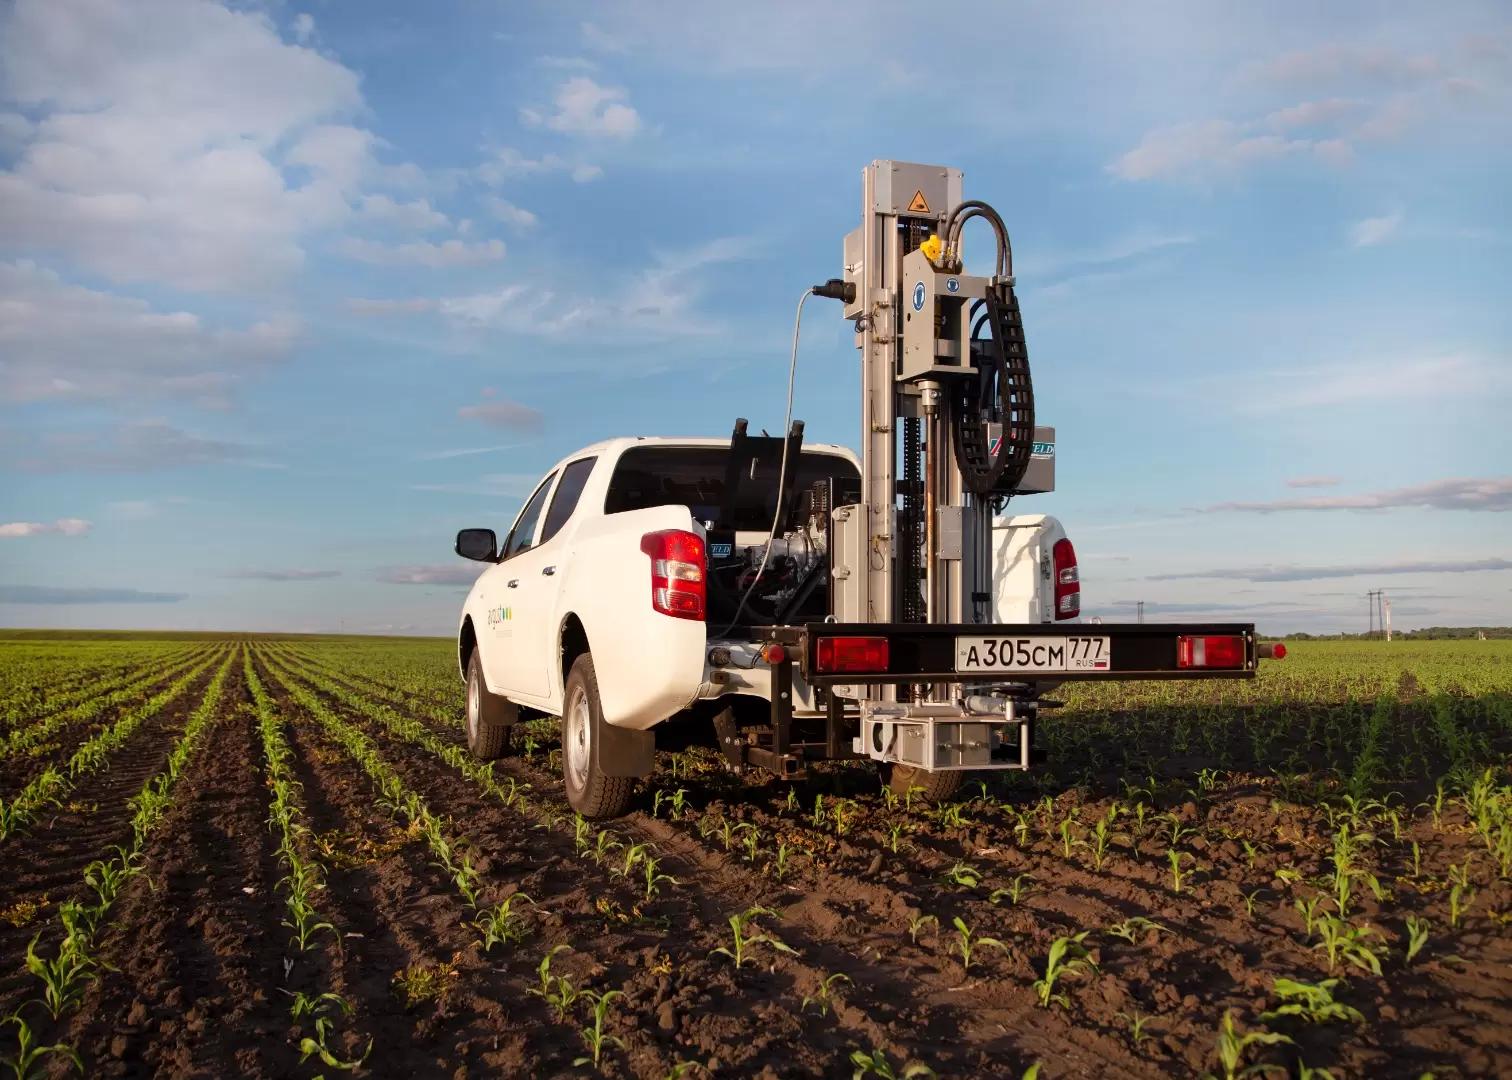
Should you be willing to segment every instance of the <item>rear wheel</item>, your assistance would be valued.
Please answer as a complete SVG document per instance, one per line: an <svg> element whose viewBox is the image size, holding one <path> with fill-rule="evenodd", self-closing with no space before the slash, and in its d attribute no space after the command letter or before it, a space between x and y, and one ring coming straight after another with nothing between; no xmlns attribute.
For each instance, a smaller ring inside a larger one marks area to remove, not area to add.
<svg viewBox="0 0 1512 1080"><path fill-rule="evenodd" d="M565 684L562 721L562 756L565 786L569 804L586 818L608 818L623 814L630 804L635 782L634 777L610 776L603 771L600 758L604 742L604 722L592 658L585 652L575 660Z"/></svg>
<svg viewBox="0 0 1512 1080"><path fill-rule="evenodd" d="M965 778L965 773L961 771L941 771L932 773L917 767L893 763L887 763L882 766L883 779L893 793L905 797L912 788L914 797L931 804L945 802L955 795Z"/></svg>
<svg viewBox="0 0 1512 1080"><path fill-rule="evenodd" d="M493 760L502 756L509 748L511 729L518 715L518 708L506 699L489 692L483 678L479 651L475 648L469 660L467 675L466 725L468 747L473 756L480 760Z"/></svg>

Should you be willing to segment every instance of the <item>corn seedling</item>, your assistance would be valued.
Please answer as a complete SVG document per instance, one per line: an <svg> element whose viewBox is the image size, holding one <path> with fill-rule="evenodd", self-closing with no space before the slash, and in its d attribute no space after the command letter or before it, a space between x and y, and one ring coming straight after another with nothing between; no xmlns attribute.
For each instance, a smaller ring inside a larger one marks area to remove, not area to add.
<svg viewBox="0 0 1512 1080"><path fill-rule="evenodd" d="M957 935L956 947L961 956L963 965L963 975L968 975L974 953L978 949L984 947L995 948L1003 952L1007 948L1000 940L987 936L979 935L972 931L958 915L952 919Z"/></svg>
<svg viewBox="0 0 1512 1080"><path fill-rule="evenodd" d="M1171 872L1172 888L1175 893L1181 893L1183 884L1189 872L1182 870L1182 857L1191 858L1195 863L1195 858L1173 848L1167 851L1167 857Z"/></svg>
<svg viewBox="0 0 1512 1080"><path fill-rule="evenodd" d="M56 1056L70 1062L78 1072L83 1073L84 1069L78 1054L70 1047L61 1043L49 1045L37 1045L33 1033L24 1019L17 1014L4 1019L4 1024L17 1026L17 1042L14 1056L0 1057L0 1061L11 1070L15 1080L25 1080L34 1075L33 1069L44 1057Z"/></svg>
<svg viewBox="0 0 1512 1080"><path fill-rule="evenodd" d="M583 991L581 996L590 1003L593 1013L593 1024L580 1032L580 1036L590 1051L590 1056L575 1059L574 1066L580 1066L591 1062L596 1069L600 1066L604 1047L611 1044L623 1049L625 1044L617 1037L605 1033L604 1026L610 1004L615 998L622 997L623 993L617 990L611 990L600 993Z"/></svg>
<svg viewBox="0 0 1512 1080"><path fill-rule="evenodd" d="M484 952L490 952L497 944L509 945L524 939L525 933L519 914L513 910L513 905L518 901L534 904L530 897L520 892L515 892L491 908L483 909L473 924L482 932Z"/></svg>
<svg viewBox="0 0 1512 1080"><path fill-rule="evenodd" d="M881 1080L934 1080L937 1074L922 1062L910 1061L901 1066L901 1072L894 1068L885 1052L879 1048L868 1052L857 1049L852 1051L849 1059L853 1069L853 1080L864 1080L865 1077L874 1076Z"/></svg>
<svg viewBox="0 0 1512 1080"><path fill-rule="evenodd" d="M989 902L996 904L1005 897L1016 907L1033 887L1031 875L1024 873L1015 876L1008 887L994 889L989 896Z"/></svg>
<svg viewBox="0 0 1512 1080"><path fill-rule="evenodd" d="M1238 1080L1242 1077L1262 1070L1257 1066L1245 1068L1243 1062L1251 1047L1258 1046L1291 1044L1292 1040L1285 1035L1267 1032L1250 1032L1240 1035L1235 1025L1232 1011L1225 1011L1221 1020L1215 1047L1215 1054L1222 1070L1222 1080Z"/></svg>
<svg viewBox="0 0 1512 1080"><path fill-rule="evenodd" d="M964 888L974 889L981 885L982 880L980 874L973 868L962 861L957 861L943 876L943 882Z"/></svg>
<svg viewBox="0 0 1512 1080"><path fill-rule="evenodd" d="M1326 952L1330 972L1335 970L1340 959L1377 976L1381 975L1380 959L1377 951L1367 939L1377 933L1368 926L1356 927L1336 916L1327 915L1321 917L1316 925L1320 941L1314 948Z"/></svg>
<svg viewBox="0 0 1512 1080"><path fill-rule="evenodd" d="M1334 988L1341 984L1339 979L1326 979L1314 985L1286 978L1277 978L1273 985L1273 994L1284 1003L1259 1015L1259 1019L1264 1022L1283 1017L1299 1017L1313 1024L1338 1021L1357 1023L1363 1022L1364 1016L1353 1007L1337 1001L1333 995Z"/></svg>
<svg viewBox="0 0 1512 1080"><path fill-rule="evenodd" d="M350 1072L359 1069L373 1049L371 1038L360 1057L353 1059L342 1059L328 1046L328 1039L332 1025L331 1021L322 1015L314 1019L315 1037L305 1037L300 1040L301 1064L314 1055L327 1067Z"/></svg>
<svg viewBox="0 0 1512 1080"><path fill-rule="evenodd" d="M851 983L851 979L843 973L835 973L822 980L813 995L803 997L800 1007L801 1012L812 1004L818 1006L822 1017L828 1015L835 995L836 985L842 982Z"/></svg>
<svg viewBox="0 0 1512 1080"><path fill-rule="evenodd" d="M1096 971L1096 966L1083 942L1089 931L1083 931L1073 936L1061 937L1053 942L1049 952L1043 977L1035 981L1034 986L1042 1007L1049 1007L1053 1002L1068 1008L1070 1000L1062 993L1056 993L1055 988L1059 980L1070 975Z"/></svg>
<svg viewBox="0 0 1512 1080"><path fill-rule="evenodd" d="M775 912L765 907L753 906L745 911L728 917L732 935L732 944L729 948L721 946L710 951L709 955L720 954L730 958L737 969L743 966L747 951L759 944L765 944L780 952L796 954L794 950L778 939L763 932L758 928L753 928L755 919L762 916L776 916Z"/></svg>
<svg viewBox="0 0 1512 1080"><path fill-rule="evenodd" d="M1151 931L1160 932L1169 932L1169 928L1142 916L1134 916L1124 921L1110 926L1105 930L1110 935L1119 937L1131 944L1135 943L1137 937Z"/></svg>
<svg viewBox="0 0 1512 1080"><path fill-rule="evenodd" d="M60 945L57 955L50 960L42 958L35 950L40 933L33 937L28 945L25 961L27 970L43 982L43 1003L54 1020L81 999L87 983L94 978L95 961L86 954L83 938L73 933L68 934Z"/></svg>
<svg viewBox="0 0 1512 1080"><path fill-rule="evenodd" d="M653 856L647 855L641 861L645 890L645 898L648 902L660 893L660 885L664 884L673 885L679 885L680 881L673 877L659 872L659 861Z"/></svg>
<svg viewBox="0 0 1512 1080"><path fill-rule="evenodd" d="M938 928L938 919L931 913L910 917L909 931L912 943L917 945L919 932L928 924L933 924Z"/></svg>
<svg viewBox="0 0 1512 1080"><path fill-rule="evenodd" d="M1121 1012L1116 1014L1117 1018L1122 1020L1128 1025L1130 1042L1136 1049L1141 1043L1154 1037L1145 1030L1151 1018L1147 1016L1143 1016L1135 1010L1127 1013Z"/></svg>
<svg viewBox="0 0 1512 1080"><path fill-rule="evenodd" d="M1407 943L1405 953L1405 963L1410 965L1429 940L1431 924L1425 919L1421 919L1410 914L1405 921L1407 933Z"/></svg>

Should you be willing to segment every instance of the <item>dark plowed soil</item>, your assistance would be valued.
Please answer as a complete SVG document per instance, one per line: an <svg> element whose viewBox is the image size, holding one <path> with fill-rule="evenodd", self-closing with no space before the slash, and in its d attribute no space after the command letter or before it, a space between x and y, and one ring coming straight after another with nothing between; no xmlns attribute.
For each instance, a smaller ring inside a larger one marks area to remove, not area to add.
<svg viewBox="0 0 1512 1080"><path fill-rule="evenodd" d="M139 792L146 781L160 771L217 669L213 665L142 725L113 756L107 768L82 776L62 806L46 810L21 833L0 843L5 874L0 879L0 910L9 911L22 904L30 917L0 921L0 955L5 965L0 983L0 1015L7 1015L26 997L37 992L23 964L27 941L56 913L58 903L85 895L83 872L88 863L111 855L114 847L131 840L129 800Z"/></svg>
<svg viewBox="0 0 1512 1080"><path fill-rule="evenodd" d="M1232 1012L1239 1033L1271 1031L1292 1042L1244 1049L1241 1067L1268 1062L1272 1078L1326 1065L1337 1077L1512 1076L1512 884L1460 801L1410 808L1314 806L1281 795L1273 778L1203 773L1115 796L1068 787L1032 794L1004 779L964 790L953 808L889 806L869 766L831 766L796 786L731 773L705 752L664 757L631 815L600 828L576 821L562 797L549 723L531 725L532 751L494 762L492 777L525 793L511 804L426 744L461 745L460 704L406 689L377 669L345 670L306 647L254 647L255 667L286 727L309 849L325 869L312 901L326 928L302 951L291 939L258 720L237 662L217 721L175 789L175 803L144 851L146 871L125 889L96 940L104 968L78 1007L56 1023L27 1012L42 1039L73 1044L90 1076L333 1076L366 1054L357 1076L672 1076L852 1076L852 1052L878 1053L899 1076L910 1059L949 1077L1016 1077L1038 1060L1043 1078L1223 1075L1213 1050L1223 1016ZM4 905L47 892L52 903L78 892L83 866L121 838L124 800L158 767L211 672L142 733L91 786L100 814L62 814L4 852L24 868L0 887ZM334 732L355 728L477 872L477 907ZM1369 955L1343 947L1332 967L1315 922L1333 913L1336 842L1362 833L1345 905ZM0 990L9 1008L38 991L19 961L38 922L0 928L9 973ZM1274 1015L1279 978L1332 986L1333 1016ZM484 951L476 923L482 911L516 893L521 939ZM327 1063L300 1047L319 1033L312 1017L292 1015L296 995L339 995L325 1010ZM1039 991L1054 943L1079 936L1087 962ZM746 933L768 933L734 966L731 917L761 906ZM619 872L636 844L655 853L663 879L648 897L642 868ZM558 1009L541 995L541 965L582 995ZM601 1062L586 1062L595 995L606 992ZM1407 963L1408 918L1427 920L1427 944ZM956 920L978 941L967 970Z"/></svg>

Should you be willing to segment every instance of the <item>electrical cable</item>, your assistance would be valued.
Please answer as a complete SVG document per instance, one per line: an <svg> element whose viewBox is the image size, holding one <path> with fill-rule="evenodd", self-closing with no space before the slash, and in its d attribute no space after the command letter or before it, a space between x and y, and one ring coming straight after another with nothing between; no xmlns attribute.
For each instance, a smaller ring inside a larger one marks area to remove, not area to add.
<svg viewBox="0 0 1512 1080"><path fill-rule="evenodd" d="M803 290L797 306L791 350L784 423L782 428L784 441L779 468L779 480L773 521L760 563L750 584L742 595L731 621L718 636L726 637L738 622L769 561L773 541L782 522L788 455L791 442L791 426L796 370L803 310L807 299L817 291L813 286Z"/></svg>

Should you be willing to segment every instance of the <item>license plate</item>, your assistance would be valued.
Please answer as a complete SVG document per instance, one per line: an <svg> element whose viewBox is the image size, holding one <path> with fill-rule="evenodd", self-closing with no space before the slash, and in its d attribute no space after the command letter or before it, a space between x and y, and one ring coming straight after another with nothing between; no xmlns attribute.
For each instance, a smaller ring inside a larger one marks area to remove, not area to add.
<svg viewBox="0 0 1512 1080"><path fill-rule="evenodd" d="M1106 671L1110 668L1110 639L1105 636L1054 636L998 637L961 636L956 638L956 672L961 673Z"/></svg>

